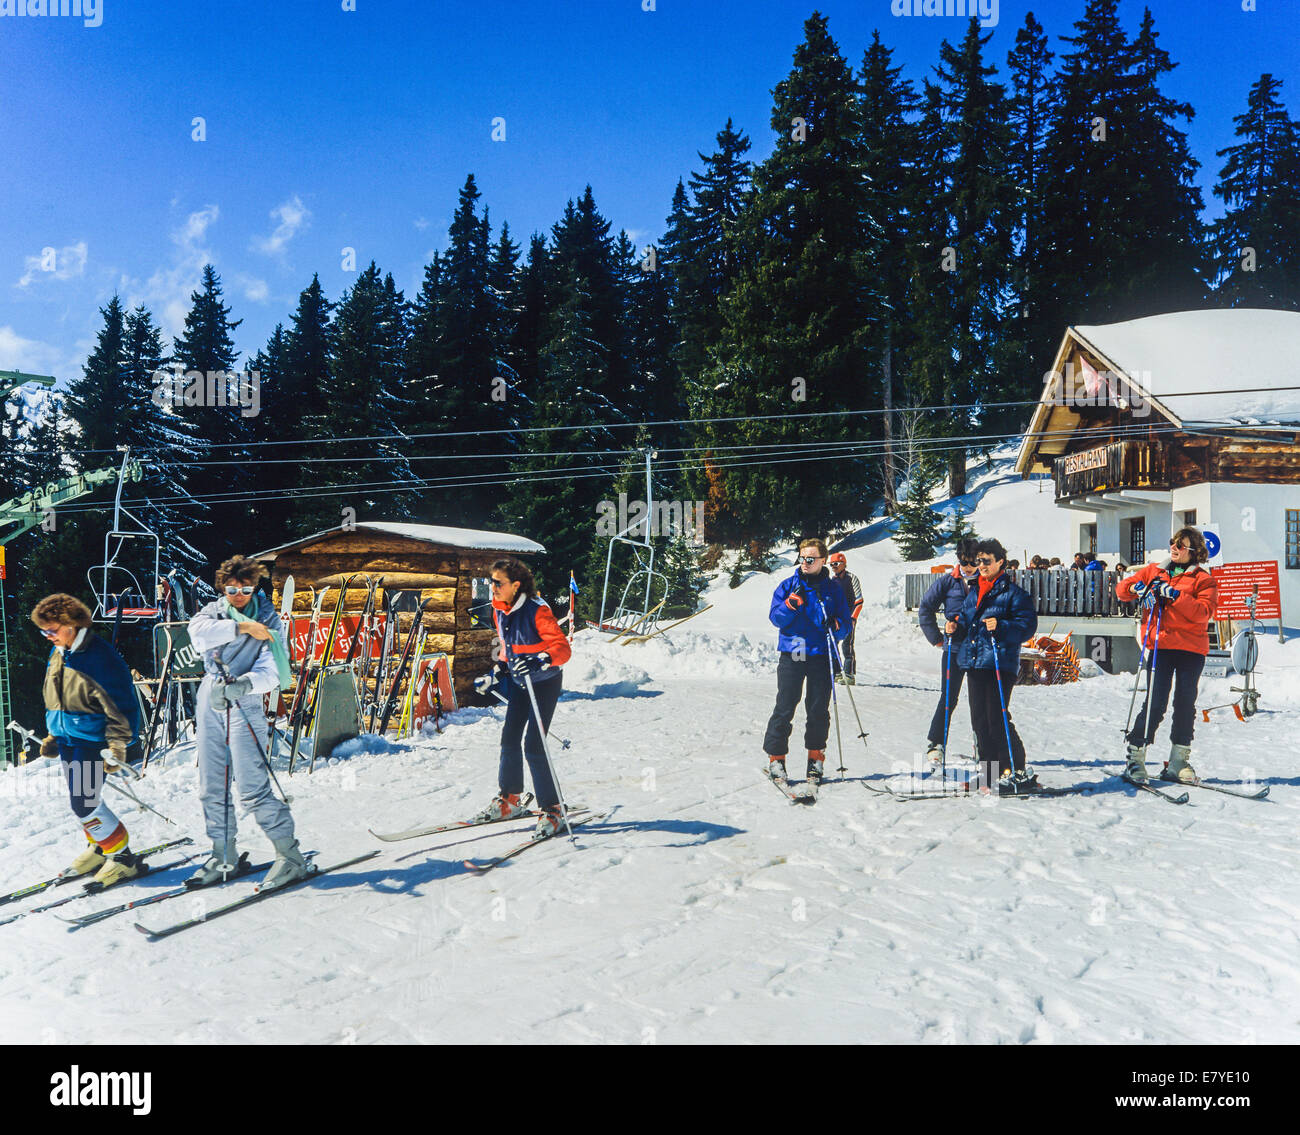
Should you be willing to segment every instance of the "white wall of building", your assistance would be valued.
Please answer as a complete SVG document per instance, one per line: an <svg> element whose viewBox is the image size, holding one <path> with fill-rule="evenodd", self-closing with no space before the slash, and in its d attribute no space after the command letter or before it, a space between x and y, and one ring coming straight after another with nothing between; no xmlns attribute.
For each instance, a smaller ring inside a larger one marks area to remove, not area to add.
<svg viewBox="0 0 1300 1135"><path fill-rule="evenodd" d="M1126 564L1129 548L1126 521L1139 515L1145 518L1147 551L1166 553L1169 537L1183 525L1186 511L1196 510L1196 526L1214 525L1223 537L1223 562L1278 561L1283 623L1290 628L1300 628L1300 569L1285 569L1285 509L1300 509L1300 485L1271 485L1209 482L1174 490L1169 505L1138 504L1120 509L1105 509L1092 512L1070 509L1076 546L1070 552L1083 549L1079 534L1082 525L1097 523L1097 549L1102 558L1109 559L1117 549Z"/></svg>

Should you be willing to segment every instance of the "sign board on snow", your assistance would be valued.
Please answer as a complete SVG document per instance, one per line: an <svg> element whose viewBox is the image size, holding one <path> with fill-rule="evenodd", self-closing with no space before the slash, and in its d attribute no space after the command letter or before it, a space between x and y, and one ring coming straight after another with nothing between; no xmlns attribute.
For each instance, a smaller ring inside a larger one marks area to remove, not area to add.
<svg viewBox="0 0 1300 1135"><path fill-rule="evenodd" d="M1259 619L1280 619L1280 592L1277 560L1226 564L1211 569L1217 588L1217 602L1214 619L1248 620L1249 612L1246 602L1258 585L1258 596L1255 615Z"/></svg>
<svg viewBox="0 0 1300 1135"><path fill-rule="evenodd" d="M157 624L154 629L156 649L159 658L165 659L171 649L171 671L173 678L182 679L201 678L205 672L202 658L191 642L188 629L188 620Z"/></svg>

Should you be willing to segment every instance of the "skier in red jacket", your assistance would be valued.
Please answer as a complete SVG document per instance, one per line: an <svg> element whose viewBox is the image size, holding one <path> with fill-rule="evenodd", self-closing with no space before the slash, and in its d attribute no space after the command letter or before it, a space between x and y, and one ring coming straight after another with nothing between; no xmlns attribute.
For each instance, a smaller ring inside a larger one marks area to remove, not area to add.
<svg viewBox="0 0 1300 1135"><path fill-rule="evenodd" d="M540 813L537 835L547 837L560 829L563 822L558 790L552 777L524 676L530 675L543 729L548 731L562 688L561 666L570 659L571 649L549 606L537 594L533 575L526 565L513 557L496 561L491 568L492 608L500 645L496 672L477 680L474 687L482 693L490 692L495 681L510 679L500 750L499 793L476 819L499 820L527 813L521 798L524 787L523 765L526 757Z"/></svg>
<svg viewBox="0 0 1300 1135"><path fill-rule="evenodd" d="M1174 699L1170 758L1160 778L1196 784L1198 777L1189 762L1198 684L1208 650L1208 623L1216 607L1217 591L1213 577L1204 566L1209 556L1203 535L1194 527L1183 527L1171 538L1169 559L1149 564L1116 584L1116 596L1123 601L1140 600L1152 604L1144 617L1144 649L1154 652L1148 698L1128 734L1128 761L1124 776L1138 783L1146 783L1146 750L1164 716L1172 687Z"/></svg>

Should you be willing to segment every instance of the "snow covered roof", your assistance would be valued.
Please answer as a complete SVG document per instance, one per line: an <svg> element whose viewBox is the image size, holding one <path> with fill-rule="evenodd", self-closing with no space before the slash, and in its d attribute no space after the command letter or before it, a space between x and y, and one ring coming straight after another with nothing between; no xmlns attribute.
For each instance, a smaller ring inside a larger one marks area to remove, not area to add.
<svg viewBox="0 0 1300 1135"><path fill-rule="evenodd" d="M1089 376L1098 392L1095 405L1121 406L1137 418L1169 421L1175 429L1296 433L1300 422L1300 312L1239 308L1176 312L1106 325L1080 325L1067 328L1024 439L1016 467L1022 473L1050 470L1051 461L1067 449L1075 431L1084 427L1084 404L1076 401ZM1080 352L1096 362L1099 373L1065 376Z"/></svg>
<svg viewBox="0 0 1300 1135"><path fill-rule="evenodd" d="M346 529L342 527L327 529L256 554L251 558L260 560L273 559L277 554L307 545L325 537L352 530L363 530L412 539L442 547L530 554L545 554L545 548L535 541L507 533L434 525L369 521L358 522Z"/></svg>
<svg viewBox="0 0 1300 1135"><path fill-rule="evenodd" d="M1300 312L1238 308L1177 312L1106 325L1072 327L1075 337L1113 367L1129 377L1182 428L1296 428L1300 419Z"/></svg>

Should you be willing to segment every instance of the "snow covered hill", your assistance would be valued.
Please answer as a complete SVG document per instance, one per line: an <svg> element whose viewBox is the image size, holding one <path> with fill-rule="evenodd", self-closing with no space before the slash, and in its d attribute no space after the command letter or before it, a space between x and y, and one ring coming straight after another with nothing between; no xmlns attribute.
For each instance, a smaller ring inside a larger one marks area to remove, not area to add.
<svg viewBox="0 0 1300 1135"><path fill-rule="evenodd" d="M891 542L870 529L845 544L869 597L858 632L859 685L852 690L870 737L860 743L843 687L838 690L847 778L827 783L815 808L794 807L762 778L761 736L775 693L775 632L766 619L771 589L793 564L709 594L715 608L670 635L627 647L581 633L553 728L561 780L569 797L612 811L608 819L478 878L461 861L492 856L514 841L496 828L382 845L367 833L456 819L483 805L494 792L500 712L462 710L443 733L398 746L365 738L315 774L289 783L301 839L327 862L379 847L380 857L215 922L151 944L132 925L164 926L226 895L188 896L75 930L43 913L0 927L0 1041L64 1043L111 1035L116 1043L655 1042L1294 1042L1300 1039L1300 898L1294 885L1300 780L1291 756L1300 696L1300 645L1263 641L1260 713L1244 725L1222 710L1196 729L1195 765L1207 778L1271 785L1270 802L1249 802L1193 789L1191 803L1176 808L1106 777L1119 761L1131 678L1101 676L1066 687L1017 689L1011 709L1044 784L1101 783L1096 795L1011 802L987 799L900 803L864 789L905 773L919 755L939 688L939 659L902 606L902 565ZM46 877L66 864L80 841L56 770L44 762L0 775L0 892ZM1015 550L1066 555L1069 535L1048 494L995 468L972 481L973 524ZM194 768L183 749L148 774L141 791L203 847ZM177 882L180 869L59 911L90 911ZM156 816L128 815L136 847L174 834ZM1203 683L1200 705L1230 701L1226 680ZM267 846L250 819L240 820L244 845L260 856ZM954 751L968 747L965 708L954 717Z"/></svg>

